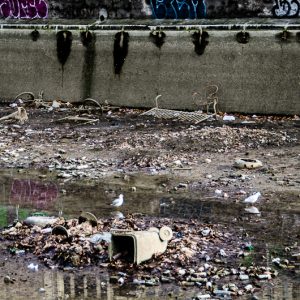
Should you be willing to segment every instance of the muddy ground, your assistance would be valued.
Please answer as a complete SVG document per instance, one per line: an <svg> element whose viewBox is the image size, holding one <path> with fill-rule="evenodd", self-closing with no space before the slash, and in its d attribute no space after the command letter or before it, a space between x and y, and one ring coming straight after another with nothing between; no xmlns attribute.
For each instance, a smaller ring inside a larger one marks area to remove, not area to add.
<svg viewBox="0 0 300 300"><path fill-rule="evenodd" d="M173 120L154 119L150 117L141 116L142 110L112 108L103 112L95 107L74 107L57 109L31 108L27 109L29 120L22 125L13 119L0 123L0 168L12 173L18 172L20 177L32 174L41 179L50 178L56 181L69 209L69 215L73 216L83 209L93 210L93 202L96 198L87 192L90 185L108 201L122 192L136 204L138 212L156 216L158 212L147 204L160 194L158 206L159 214L165 217L201 218L204 222L229 224L233 226L247 228L247 233L256 237L258 249L268 241L281 247L294 245L299 241L300 215L300 122L299 117L261 116L249 116L235 115L235 121L225 123L220 115L198 124ZM263 195L256 206L261 212L260 217L245 214L243 199L257 191ZM234 167L235 158L260 159L264 165L256 169L238 169ZM1 254L1 258L12 262L5 267L5 272L22 262L22 258L16 259L6 253L4 245ZM84 120L68 120L63 118L77 116L95 120L86 125ZM1 106L0 117L11 113L14 109ZM194 201L192 212L182 205L190 200ZM207 216L200 203L209 203L210 211ZM132 213L132 202L127 208L125 200L125 212ZM99 182L111 185L106 189L99 188ZM90 195L83 200L84 204L77 205L85 195ZM300 274L293 272L291 279ZM71 203L79 195L76 204ZM104 215L109 212L103 208ZM183 299L189 296L178 296Z"/></svg>
<svg viewBox="0 0 300 300"><path fill-rule="evenodd" d="M29 120L21 125L15 121L0 122L0 152L0 168L54 170L58 172L57 177L69 180L81 178L86 179L95 179L109 176L115 172L123 174L132 174L138 172L151 175L162 174L176 174L176 182L187 182L189 188L213 190L217 187L226 192L238 187L263 191L298 191L300 182L299 174L300 144L300 121L298 117L254 116L237 116L234 122L222 122L222 116L197 124L186 123L175 120L165 120L142 116L140 110L124 109L113 110L101 114L98 109L90 110L86 109L66 108L49 112L45 109L28 109ZM239 170L232 167L236 158L249 158L258 159L263 162L263 167L256 170ZM92 125L83 125L84 121L60 120L72 116L78 116L95 120ZM0 117L9 114L13 109L1 108ZM171 183L166 188L173 188Z"/></svg>

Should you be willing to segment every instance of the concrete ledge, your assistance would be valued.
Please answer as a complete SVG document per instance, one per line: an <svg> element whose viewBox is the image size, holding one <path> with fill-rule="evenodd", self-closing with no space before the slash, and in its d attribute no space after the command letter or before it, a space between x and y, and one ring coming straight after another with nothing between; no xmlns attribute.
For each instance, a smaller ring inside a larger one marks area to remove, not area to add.
<svg viewBox="0 0 300 300"><path fill-rule="evenodd" d="M55 30L60 29L77 30L89 28L95 30L119 30L123 28L127 30L150 30L156 27L162 28L164 30L175 30L198 29L200 25L204 29L231 30L235 29L237 30L247 28L245 29L260 30L282 29L284 28L298 30L300 29L300 18L285 18L281 19L275 18L267 18L257 18L215 19L189 19L185 20L179 19L174 20L172 19L108 19L102 22L95 19L44 19L28 20L20 19L0 20L0 29L48 29Z"/></svg>
<svg viewBox="0 0 300 300"><path fill-rule="evenodd" d="M110 104L135 107L154 107L154 97L161 93L160 107L179 109L196 109L192 96L193 92L203 93L208 84L218 85L219 111L271 114L300 114L299 90L300 86L299 59L300 42L296 36L297 30L290 30L286 41L277 37L283 29L257 30L248 29L251 38L247 44L237 43L236 34L241 30L223 30L207 29L209 36L209 42L202 55L196 55L191 36L194 30L167 30L165 41L160 50L149 37L150 30L129 30L129 46L128 53L120 75L115 75L113 52L115 35L119 30L93 30L96 40L92 50L83 46L80 37L80 30L71 30L73 38L71 51L63 69L57 58L56 30L39 30L40 38L35 42L30 38L31 29L1 29L0 34L0 68L1 72L0 95L1 99L12 99L20 92L31 91L36 94L43 89L46 99L60 99L72 102L82 100L87 97L91 97L101 102L107 100Z"/></svg>

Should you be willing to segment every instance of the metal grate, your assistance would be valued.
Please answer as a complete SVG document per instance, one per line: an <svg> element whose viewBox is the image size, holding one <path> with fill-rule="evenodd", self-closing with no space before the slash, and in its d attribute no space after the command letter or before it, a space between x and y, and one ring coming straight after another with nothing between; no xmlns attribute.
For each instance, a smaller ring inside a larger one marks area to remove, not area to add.
<svg viewBox="0 0 300 300"><path fill-rule="evenodd" d="M195 122L196 124L204 121L208 119L214 115L203 114L202 112L185 112L181 111L171 110L156 108L152 108L152 109L141 114L141 115L152 116L159 118L168 119L178 119L182 121L186 121Z"/></svg>

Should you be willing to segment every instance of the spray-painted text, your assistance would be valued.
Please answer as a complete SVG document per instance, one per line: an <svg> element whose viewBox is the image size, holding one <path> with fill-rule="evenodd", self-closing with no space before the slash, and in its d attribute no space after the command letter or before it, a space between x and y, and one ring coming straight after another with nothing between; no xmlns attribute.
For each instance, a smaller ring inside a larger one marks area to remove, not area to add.
<svg viewBox="0 0 300 300"><path fill-rule="evenodd" d="M43 0L0 0L0 17L4 18L27 19L32 19L47 18L48 16L48 4Z"/></svg>
<svg viewBox="0 0 300 300"><path fill-rule="evenodd" d="M300 1L298 0L276 0L275 3L275 4L272 10L274 16L277 17L298 17L299 15L300 5Z"/></svg>
<svg viewBox="0 0 300 300"><path fill-rule="evenodd" d="M153 12L153 16L156 18L161 19L195 19L205 17L206 13L206 6L204 0L150 0L150 4Z"/></svg>

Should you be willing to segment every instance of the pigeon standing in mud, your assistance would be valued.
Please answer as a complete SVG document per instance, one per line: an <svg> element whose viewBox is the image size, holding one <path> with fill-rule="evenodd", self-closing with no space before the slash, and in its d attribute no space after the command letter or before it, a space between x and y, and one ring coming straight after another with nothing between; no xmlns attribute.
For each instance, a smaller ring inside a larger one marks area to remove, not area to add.
<svg viewBox="0 0 300 300"><path fill-rule="evenodd" d="M120 207L123 203L124 201L123 194L120 194L119 197L114 200L113 201L111 204L111 206L118 207Z"/></svg>

